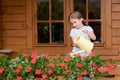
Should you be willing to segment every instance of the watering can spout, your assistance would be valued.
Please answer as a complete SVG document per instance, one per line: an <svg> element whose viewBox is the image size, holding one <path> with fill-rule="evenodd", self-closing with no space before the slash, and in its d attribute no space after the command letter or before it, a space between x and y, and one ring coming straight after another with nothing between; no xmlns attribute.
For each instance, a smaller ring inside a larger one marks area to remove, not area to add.
<svg viewBox="0 0 120 80"><path fill-rule="evenodd" d="M77 45L80 49L81 47L82 51L87 52L89 52L93 49L94 43L93 43L90 41L80 36L77 36L75 40L75 45Z"/></svg>

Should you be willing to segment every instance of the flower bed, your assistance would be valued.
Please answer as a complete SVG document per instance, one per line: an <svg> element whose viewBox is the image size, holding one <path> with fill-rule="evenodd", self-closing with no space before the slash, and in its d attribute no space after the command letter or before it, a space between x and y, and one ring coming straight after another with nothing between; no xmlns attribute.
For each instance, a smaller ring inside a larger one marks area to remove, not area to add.
<svg viewBox="0 0 120 80"><path fill-rule="evenodd" d="M65 79L63 80L82 80L83 76L88 76L93 80L100 77L104 77L109 75L111 70L114 69L115 65L113 60L110 60L110 63L106 63L105 61L101 59L98 53L91 52L90 55L91 56L83 57L76 55L77 56L73 58L57 55L53 55L41 54L39 55L35 52L37 51L29 51L25 53L20 55L13 59L9 61L7 59L8 57L6 56L0 57L0 80L48 80L52 79L56 80L60 78L58 77L61 76Z"/></svg>

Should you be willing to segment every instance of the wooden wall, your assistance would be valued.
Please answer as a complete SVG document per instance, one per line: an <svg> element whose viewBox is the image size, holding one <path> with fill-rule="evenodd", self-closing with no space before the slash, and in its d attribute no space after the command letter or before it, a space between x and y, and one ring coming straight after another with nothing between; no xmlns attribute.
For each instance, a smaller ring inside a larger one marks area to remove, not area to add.
<svg viewBox="0 0 120 80"><path fill-rule="evenodd" d="M3 28L3 48L6 49L10 49L15 51L16 52L20 51L22 49L26 49L26 36L27 38L26 33L26 8L25 10L26 6L25 8L26 4L26 1L24 0L2 0L3 9L2 7L3 16L2 14L3 20L2 24Z"/></svg>
<svg viewBox="0 0 120 80"><path fill-rule="evenodd" d="M35 35L32 35L33 28L31 27L34 27L32 23L32 21L33 17L31 16L32 12L31 9L33 8L32 5L31 0L1 0L0 1L2 1L2 24L1 24L3 29L2 34L3 38L3 49L10 49L16 51L14 52L19 52L29 48L32 48L37 50L41 52L48 52L50 51L52 53L65 53L71 51L71 47L72 48L70 43L70 39L71 38L67 37L66 42L67 40L67 46L59 47L37 47L33 46L33 42L32 37L33 36ZM120 60L120 26L120 0L106 0L106 4L107 2L109 5L108 7L111 13L109 14L111 15L106 15L107 20L109 18L110 27L112 31L110 32L111 36L112 36L110 41L109 42L111 43L111 47L110 49L102 48L98 48L95 50L101 51L103 56L102 57L106 59L111 57L115 59ZM69 32L68 30L67 32ZM68 35L68 33L66 34ZM108 42L107 44L109 44ZM14 53L13 55L15 55Z"/></svg>
<svg viewBox="0 0 120 80"><path fill-rule="evenodd" d="M120 51L120 0L112 0L112 10L111 8L112 12L112 23L111 21L112 25L112 47L115 48L119 49L119 53Z"/></svg>
<svg viewBox="0 0 120 80"><path fill-rule="evenodd" d="M2 1L0 1L0 49L2 49Z"/></svg>

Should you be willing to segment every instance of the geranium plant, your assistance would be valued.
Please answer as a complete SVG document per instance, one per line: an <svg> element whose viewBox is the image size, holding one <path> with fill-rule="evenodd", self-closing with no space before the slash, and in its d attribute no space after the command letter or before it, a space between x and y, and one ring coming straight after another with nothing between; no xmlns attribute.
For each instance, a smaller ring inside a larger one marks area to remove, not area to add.
<svg viewBox="0 0 120 80"><path fill-rule="evenodd" d="M4 66L2 60L0 62L0 77L2 80L52 80L50 79L58 80L60 75L65 80L82 80L83 76L89 76L91 80L95 80L96 78L108 76L110 71L115 68L115 64L111 63L107 63L103 60L100 58L99 54L92 52L91 51L90 56L84 57L82 57L78 55L75 55L77 56L73 58L66 56L55 55L41 54L38 55L36 52L37 51L28 51L27 53L21 54L15 58L9 61L6 61ZM1 75L5 75L6 76L3 76Z"/></svg>

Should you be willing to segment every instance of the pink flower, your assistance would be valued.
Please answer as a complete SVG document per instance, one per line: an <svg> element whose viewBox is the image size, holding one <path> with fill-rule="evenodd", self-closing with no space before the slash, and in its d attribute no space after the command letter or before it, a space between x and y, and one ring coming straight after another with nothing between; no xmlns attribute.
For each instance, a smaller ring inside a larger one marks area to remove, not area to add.
<svg viewBox="0 0 120 80"><path fill-rule="evenodd" d="M24 71L29 72L32 70L32 67L30 66Z"/></svg>
<svg viewBox="0 0 120 80"><path fill-rule="evenodd" d="M44 78L42 79L47 79L49 77L45 74L41 76Z"/></svg>
<svg viewBox="0 0 120 80"><path fill-rule="evenodd" d="M21 64L19 64L18 67L18 69L22 69L23 68Z"/></svg>
<svg viewBox="0 0 120 80"><path fill-rule="evenodd" d="M76 67L81 67L82 65L83 64L77 63L76 62Z"/></svg>
<svg viewBox="0 0 120 80"><path fill-rule="evenodd" d="M16 69L15 73L18 75L20 73L20 69Z"/></svg>
<svg viewBox="0 0 120 80"><path fill-rule="evenodd" d="M51 62L49 64L50 67L54 68L54 64L55 63Z"/></svg>
<svg viewBox="0 0 120 80"><path fill-rule="evenodd" d="M102 73L107 71L108 69L103 67L99 67L101 68L98 68L98 71Z"/></svg>
<svg viewBox="0 0 120 80"><path fill-rule="evenodd" d="M84 77L85 76L87 75L87 71L85 71L81 73Z"/></svg>
<svg viewBox="0 0 120 80"><path fill-rule="evenodd" d="M77 77L77 80L82 80L82 77Z"/></svg>
<svg viewBox="0 0 120 80"><path fill-rule="evenodd" d="M4 71L4 68L0 68L0 73L1 75Z"/></svg>
<svg viewBox="0 0 120 80"><path fill-rule="evenodd" d="M94 52L90 52L89 56L92 57L96 56L95 55L95 53Z"/></svg>
<svg viewBox="0 0 120 80"><path fill-rule="evenodd" d="M109 68L111 69L114 69L115 67L115 65L113 64L109 64Z"/></svg>
<svg viewBox="0 0 120 80"><path fill-rule="evenodd" d="M70 60L68 58L64 58L64 61L67 62Z"/></svg>
<svg viewBox="0 0 120 80"><path fill-rule="evenodd" d="M36 59L32 59L31 62L31 64L35 64L36 63Z"/></svg>
<svg viewBox="0 0 120 80"><path fill-rule="evenodd" d="M63 63L60 64L61 68L65 68L65 64Z"/></svg>
<svg viewBox="0 0 120 80"><path fill-rule="evenodd" d="M15 79L18 80L22 80L22 77L19 76Z"/></svg>
<svg viewBox="0 0 120 80"><path fill-rule="evenodd" d="M70 70L66 70L62 73L65 74L70 72Z"/></svg>
<svg viewBox="0 0 120 80"><path fill-rule="evenodd" d="M45 54L40 54L40 57L45 57Z"/></svg>
<svg viewBox="0 0 120 80"><path fill-rule="evenodd" d="M40 69L36 69L35 73L36 75L40 75L41 74L41 70Z"/></svg>
<svg viewBox="0 0 120 80"><path fill-rule="evenodd" d="M42 80L42 78L35 78L35 80Z"/></svg>
<svg viewBox="0 0 120 80"><path fill-rule="evenodd" d="M25 53L24 56L24 58L29 58L29 54L27 53Z"/></svg>
<svg viewBox="0 0 120 80"><path fill-rule="evenodd" d="M51 57L47 55L46 54L45 59L49 60L50 58Z"/></svg>
<svg viewBox="0 0 120 80"><path fill-rule="evenodd" d="M54 72L52 70L48 70L48 74L52 74Z"/></svg>
<svg viewBox="0 0 120 80"><path fill-rule="evenodd" d="M36 51L34 50L32 51L31 52L32 55L36 55Z"/></svg>

